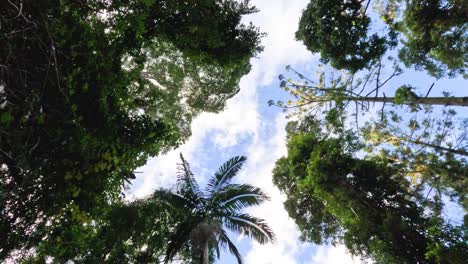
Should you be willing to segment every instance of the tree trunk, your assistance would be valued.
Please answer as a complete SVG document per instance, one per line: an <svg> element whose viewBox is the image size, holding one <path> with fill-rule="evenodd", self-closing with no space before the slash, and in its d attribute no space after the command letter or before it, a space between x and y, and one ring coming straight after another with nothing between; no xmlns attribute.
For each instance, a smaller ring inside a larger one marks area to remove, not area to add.
<svg viewBox="0 0 468 264"><path fill-rule="evenodd" d="M437 105L450 106L448 105L457 106L468 106L468 97L422 97L414 100L415 101L409 101L402 104L406 104ZM394 103L394 97L348 97L345 99L351 101L374 102L379 102Z"/></svg>
<svg viewBox="0 0 468 264"><path fill-rule="evenodd" d="M429 147L434 149L443 151L455 154L461 155L468 156L468 152L462 149L454 149L441 146L428 143L420 141L414 140L409 139L408 141L415 144L424 146Z"/></svg>
<svg viewBox="0 0 468 264"><path fill-rule="evenodd" d="M203 245L202 256L202 264L209 264L209 249L208 240L206 240Z"/></svg>

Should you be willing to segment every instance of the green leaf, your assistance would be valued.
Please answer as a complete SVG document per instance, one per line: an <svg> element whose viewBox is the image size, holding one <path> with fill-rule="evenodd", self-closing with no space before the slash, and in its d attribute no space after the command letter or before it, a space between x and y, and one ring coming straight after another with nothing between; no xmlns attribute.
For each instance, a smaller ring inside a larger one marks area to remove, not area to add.
<svg viewBox="0 0 468 264"><path fill-rule="evenodd" d="M37 122L39 123L37 124L43 125L45 122L45 115L46 114L42 113L41 114L38 118Z"/></svg>
<svg viewBox="0 0 468 264"><path fill-rule="evenodd" d="M11 114L10 112L5 112L0 115L0 122L4 123L8 123L14 120L14 118Z"/></svg>

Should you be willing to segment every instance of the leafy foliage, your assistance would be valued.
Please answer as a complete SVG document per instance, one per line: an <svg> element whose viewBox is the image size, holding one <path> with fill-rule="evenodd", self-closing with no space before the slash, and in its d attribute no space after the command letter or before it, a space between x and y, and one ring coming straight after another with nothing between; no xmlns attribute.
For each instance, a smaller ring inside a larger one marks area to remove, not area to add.
<svg viewBox="0 0 468 264"><path fill-rule="evenodd" d="M467 153L468 141L466 127L467 120L465 119L458 123L456 119L456 113L453 109L443 110L441 117L435 117L433 108L427 108L423 119L416 116L406 121L406 129L403 125L405 120L394 111L390 111L384 115L382 120L369 122L362 128L362 134L367 143L366 151L373 154L384 155L409 176L412 187L416 189L427 188L440 192L457 201L467 211L468 203L466 199L468 187L467 177L468 171Z"/></svg>
<svg viewBox="0 0 468 264"><path fill-rule="evenodd" d="M423 69L428 71L432 76L441 77L445 75L453 76L457 74L462 74L465 76L468 63L467 52L468 54L468 22L466 6L462 1L451 0L449 1L430 1L414 0L412 1L406 1L406 7L403 12L401 21L395 21L393 26L403 33L405 38L402 41L404 45L400 52L399 56L406 66L413 66L417 69ZM391 0L389 4L393 5Z"/></svg>
<svg viewBox="0 0 468 264"><path fill-rule="evenodd" d="M301 124L293 123L288 124L288 155L278 160L273 172L274 182L287 197L285 205L291 217L296 220L304 240L316 243L344 243L352 254L374 259L378 263L463 263L467 250L465 243L466 235L462 228L452 226L441 218L437 201L431 201L424 199L420 191L411 189L405 171L384 156L369 155L364 158L357 158L352 155L363 147L348 130L328 137L320 122L308 117Z"/></svg>
<svg viewBox="0 0 468 264"><path fill-rule="evenodd" d="M164 257L168 238L181 216L169 208L155 195L128 203L119 203L112 206L96 221L86 228L78 222L74 223L74 231L79 233L81 239L77 241L76 236L71 241L68 233L53 233L48 241L39 242L39 253L29 257L23 262L42 263L52 255L54 263L63 263L71 260L76 263L159 263ZM191 261L187 256L180 256L182 261ZM62 246L66 243L72 243L74 247ZM62 228L62 232L67 232L70 228ZM52 242L58 243L55 246Z"/></svg>
<svg viewBox="0 0 468 264"><path fill-rule="evenodd" d="M286 195L285 207L300 229L303 240L318 243L343 243L352 254L372 259L377 263L462 263L466 257L466 223L454 222L445 215L447 197L457 201L466 209L466 138L462 121L460 137L455 138L456 130L455 112L447 107L442 108L442 116L430 117L434 106L468 106L466 97L452 97L447 93L440 97L429 97L433 84L424 95L417 93L417 87L407 84L384 90L386 84L401 73L400 62L391 58L384 60L383 56L387 50L397 46L399 39L403 45L398 56L407 67L414 66L438 78L466 73L466 30L461 30L466 25L466 16L460 10L461 2L453 1L379 1L375 4L387 26L385 35L370 33L370 16L365 15L371 1L319 1L313 0L303 12L296 35L313 52L319 52L323 61L335 69L328 71L319 66L316 78L309 78L289 67L286 69L295 76L279 75L280 85L293 98L286 101L268 102L299 117L300 122L290 122L287 127L288 155L278 160L275 168L273 181ZM376 110L380 106L380 121L370 121L363 129L359 128L360 114ZM395 64L392 72L384 74L384 67L390 60ZM414 113L415 118L400 118L402 111ZM354 116L356 129L350 129L352 124L346 116ZM385 111L386 105L393 105L392 111ZM437 23L447 21L447 26ZM408 120L408 127L401 126Z"/></svg>
<svg viewBox="0 0 468 264"><path fill-rule="evenodd" d="M467 30L467 11L462 1L418 0L384 0L375 2L376 11L380 14L382 21L386 26L386 34L369 33L370 17L366 13L371 1L334 1L312 0L302 14L296 37L303 42L311 52L320 52L323 61L339 69L345 69L355 72L376 63L387 50L396 46L400 41L403 45L399 52L399 57L407 67L413 66L419 70L425 70L434 77L453 76L460 74L464 75L467 64L468 39Z"/></svg>
<svg viewBox="0 0 468 264"><path fill-rule="evenodd" d="M418 98L418 97L412 90L414 89L410 86L405 85L398 88L395 93L395 97L394 102L397 104L402 104L406 102L415 102Z"/></svg>
<svg viewBox="0 0 468 264"><path fill-rule="evenodd" d="M202 111L220 111L226 100L238 92L238 80L250 70L249 59L262 50L259 44L261 35L254 26L240 23L242 16L256 11L248 2L207 0L194 4L178 1L99 1L69 1L49 0L27 1L12 0L0 2L0 88L0 230L3 238L0 242L0 260L18 254L44 251L57 256L74 255L84 229L91 229L90 224L106 212L108 205L120 201L123 185L135 177L133 171L150 157L177 146L189 136L191 119ZM58 233L66 233L68 237L54 248L44 245L45 241L54 244Z"/></svg>
<svg viewBox="0 0 468 264"><path fill-rule="evenodd" d="M368 36L370 22L370 18L366 15L366 11L362 6L363 1L369 3L369 1L312 0L302 14L299 24L299 28L295 35L297 39L303 41L306 47L313 52L319 52L321 55L321 60L326 63L330 62L332 66L338 69L347 69L353 72L360 70L369 66L377 61L386 51L388 44L387 39L376 34Z"/></svg>

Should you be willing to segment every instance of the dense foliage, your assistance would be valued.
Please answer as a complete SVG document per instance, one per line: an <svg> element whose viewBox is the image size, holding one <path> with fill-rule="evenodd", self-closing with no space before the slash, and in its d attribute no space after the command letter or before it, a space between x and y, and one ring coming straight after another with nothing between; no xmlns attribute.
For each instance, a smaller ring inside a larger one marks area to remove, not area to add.
<svg viewBox="0 0 468 264"><path fill-rule="evenodd" d="M177 211L173 210L160 200L156 194L146 198L127 203L118 203L111 206L95 221L86 228L81 227L82 223L69 223L61 228L57 228L53 236L53 241L43 241L38 244L39 252L33 255L25 256L24 263L45 263L52 255L54 263L64 263L70 260L76 263L160 263L164 258L169 236L174 227L180 220L180 216ZM80 234L74 234L73 241L67 241L74 246L63 246L61 242L69 239L69 232L71 225L75 231L79 230ZM189 263L190 257L181 255L179 259Z"/></svg>
<svg viewBox="0 0 468 264"><path fill-rule="evenodd" d="M451 0L447 1L435 0L428 1L424 0L409 0L404 2L406 8L402 12L399 7L404 4L397 1L389 0L386 9L388 11L381 14L385 18L389 18L390 12L394 18L386 21L392 27L401 32L405 36L402 40L404 45L399 55L403 62L408 66L413 66L417 69L425 69L432 75L439 77L446 75L452 76L458 74L462 74L466 77L466 69L468 65L468 10L464 1ZM403 20L394 19L401 15Z"/></svg>
<svg viewBox="0 0 468 264"><path fill-rule="evenodd" d="M312 0L303 12L296 35L297 39L303 41L309 50L320 53L322 60L339 69L347 69L353 72L366 68L378 61L385 52L401 43L402 47L398 56L407 67L413 66L417 69L423 69L433 76L440 77L445 75L452 76L459 74L465 75L465 70L467 66L468 38L467 30L468 22L467 8L463 1L415 0L388 0L378 1L373 4L382 21L372 21L376 24L381 23L386 24L385 33L370 33L371 16L367 14L371 1Z"/></svg>
<svg viewBox="0 0 468 264"><path fill-rule="evenodd" d="M75 249L80 237L95 219L104 214L108 205L119 201L122 186L134 177L133 170L145 163L146 159L179 145L189 136L191 119L202 111L220 111L226 100L238 92L238 82L250 69L249 59L260 51L259 40L261 35L254 26L240 24L242 16L256 11L248 2L207 0L193 4L181 1L132 1L64 1L54 0L20 1L0 2L0 207L0 259L32 253L59 256L66 255ZM55 243L60 252L47 248L45 242Z"/></svg>
<svg viewBox="0 0 468 264"><path fill-rule="evenodd" d="M296 35L297 39L303 41L307 48L313 52L319 52L321 55L321 60L339 69L348 69L354 72L364 68L376 61L384 54L387 48L386 39L375 34L368 36L369 26L371 21L362 8L362 1L320 0L312 0L303 12Z"/></svg>
<svg viewBox="0 0 468 264"><path fill-rule="evenodd" d="M274 182L287 196L286 209L299 226L304 240L316 243L344 243L352 254L374 259L378 263L463 263L467 256L466 235L462 228L450 225L441 216L440 196L435 195L433 199L424 198L422 188L413 188L408 180L406 170L385 155L369 155L364 158L356 158L353 154L363 147L350 132L334 130L335 136L326 136L320 123L307 117L301 124L293 123L288 124L288 155L278 160L273 172Z"/></svg>

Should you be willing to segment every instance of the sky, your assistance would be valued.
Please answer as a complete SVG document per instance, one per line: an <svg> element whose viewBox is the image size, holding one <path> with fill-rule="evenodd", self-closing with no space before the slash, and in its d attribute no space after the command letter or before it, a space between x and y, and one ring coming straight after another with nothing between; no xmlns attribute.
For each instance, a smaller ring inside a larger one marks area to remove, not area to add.
<svg viewBox="0 0 468 264"><path fill-rule="evenodd" d="M243 155L247 156L248 160L236 181L258 186L270 196L270 201L249 210L251 214L266 220L277 236L277 240L274 244L260 245L246 237L231 234L231 239L236 242L246 264L298 264L302 263L315 264L326 264L339 263L343 264L362 263L358 258L352 258L343 247L319 246L299 241L299 232L293 220L289 218L283 207L284 197L272 183L272 170L277 159L286 154L285 139L285 127L287 120L279 109L266 105L269 99L284 99L286 94L279 89L278 75L285 72L285 66L289 65L312 75L320 57L311 53L300 43L294 40L294 36L302 10L306 7L308 0L257 0L251 2L261 11L246 18L268 34L263 40L264 52L252 60L252 71L242 78L240 85L241 89L237 95L228 101L225 110L219 114L203 113L192 122L192 135L188 141L177 149L149 160L146 165L138 170L137 178L130 190L130 198L140 198L152 193L157 187L173 187L176 182L176 166L179 161L179 153L182 153L191 166L197 180L202 186L223 162L234 156ZM227 264L237 263L226 249L217 263ZM425 84L431 81L420 77L419 81Z"/></svg>

